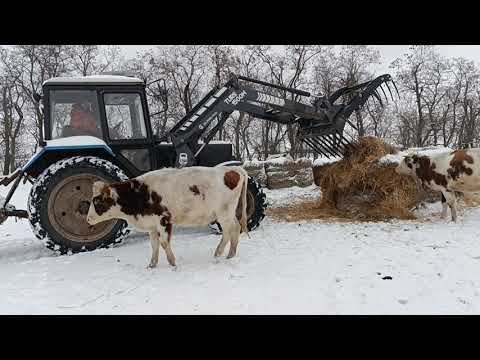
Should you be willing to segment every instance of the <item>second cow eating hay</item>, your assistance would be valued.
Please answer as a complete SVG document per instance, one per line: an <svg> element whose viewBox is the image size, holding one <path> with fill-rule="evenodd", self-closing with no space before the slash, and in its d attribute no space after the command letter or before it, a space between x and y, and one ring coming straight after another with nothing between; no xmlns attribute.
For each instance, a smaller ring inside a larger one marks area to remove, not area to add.
<svg viewBox="0 0 480 360"><path fill-rule="evenodd" d="M231 242L227 259L235 256L241 230L247 233L246 192L248 184L248 175L243 168L235 166L221 167L195 167L180 169L163 169L150 172L136 178L121 182L110 184L95 182L93 186L93 195L86 221L93 225L111 219L123 219L140 231L149 233L152 249L152 256L148 267L156 267L158 263L160 244L165 251L170 266L176 266L175 257L171 248L173 225L186 226L205 226L217 220L222 228L222 238L215 251L215 257L222 256L227 243Z"/></svg>

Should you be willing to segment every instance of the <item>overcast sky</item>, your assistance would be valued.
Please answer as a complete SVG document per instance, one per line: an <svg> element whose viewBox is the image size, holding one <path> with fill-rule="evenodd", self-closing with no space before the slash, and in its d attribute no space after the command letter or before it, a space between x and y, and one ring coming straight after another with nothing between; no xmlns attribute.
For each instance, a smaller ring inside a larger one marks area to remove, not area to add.
<svg viewBox="0 0 480 360"><path fill-rule="evenodd" d="M437 48L441 54L447 57L463 57L474 61L478 64L480 64L480 45L438 45ZM378 72L381 73L389 72L388 67L392 61L401 56L408 51L409 45L375 45L380 51L382 63L378 68ZM152 47L155 45L121 45L128 57L134 57L137 51L147 49Z"/></svg>

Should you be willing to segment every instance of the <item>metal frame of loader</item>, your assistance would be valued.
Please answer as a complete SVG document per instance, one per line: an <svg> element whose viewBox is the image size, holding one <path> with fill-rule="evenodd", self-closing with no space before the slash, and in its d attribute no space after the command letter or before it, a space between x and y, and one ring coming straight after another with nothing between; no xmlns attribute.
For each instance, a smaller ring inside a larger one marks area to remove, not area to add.
<svg viewBox="0 0 480 360"><path fill-rule="evenodd" d="M163 137L155 138L154 145L165 141L173 143L176 155L175 163L169 166L181 167L197 165L199 156L234 111L245 112L256 118L283 124L298 124L298 138L316 152L325 156L341 156L350 147L355 145L343 134L346 123L356 129L355 125L348 120L351 114L362 106L373 96L383 105L378 89L387 97L381 85L385 83L393 98L388 82L392 82L398 95L398 91L389 73L382 75L370 81L354 86L341 88L329 96L313 96L305 91L281 86L245 77L233 75L223 87L213 89ZM28 219L29 215L26 210L16 210L8 204L22 179L34 183L31 172L26 166L9 176L0 177L0 185L6 186L14 182L0 210L0 223L10 216ZM293 98L312 97L313 101L309 104L287 99L286 93L294 94ZM141 95L147 119L151 131L148 109L145 96ZM268 89L275 89L281 96L269 94ZM349 101L336 104L339 99L349 96ZM244 84L252 84L261 90ZM45 130L49 133L47 120ZM46 144L41 140L41 147Z"/></svg>
<svg viewBox="0 0 480 360"><path fill-rule="evenodd" d="M313 96L305 91L285 87L241 76L232 75L231 79L222 87L211 91L180 121L161 139L173 142L177 154L176 167L195 165L195 160L204 148L213 138L234 111L245 112L256 118L283 124L293 124L298 123L298 138L318 153L327 157L334 156L341 156L347 148L354 145L343 133L346 122L356 130L356 126L348 120L351 114L365 104L372 95L383 105L380 95L376 89L380 88L387 99L387 96L381 85L385 83L393 99L391 90L387 83L391 82L398 94L396 86L389 74L384 74L372 80L355 86L341 88L329 96L316 97L311 105L266 93L243 84L241 82L257 84L266 88L281 90L284 94L289 93L299 96L309 97ZM335 104L337 100L346 95L352 97L347 103ZM209 126L214 119L218 119L217 124L206 133ZM199 144L200 138L204 143Z"/></svg>

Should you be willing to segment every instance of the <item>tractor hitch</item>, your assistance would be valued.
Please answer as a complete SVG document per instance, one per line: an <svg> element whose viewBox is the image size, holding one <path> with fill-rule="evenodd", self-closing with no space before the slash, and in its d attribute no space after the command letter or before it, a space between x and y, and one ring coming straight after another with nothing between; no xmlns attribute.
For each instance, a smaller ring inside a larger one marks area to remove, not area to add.
<svg viewBox="0 0 480 360"><path fill-rule="evenodd" d="M24 179L24 184L27 180L31 181L26 173L21 170L18 170L10 176L4 176L0 177L0 185L7 186L14 181L14 183L8 193L6 198L2 198L0 195L0 225L9 217L23 218L27 218L30 216L26 210L17 210L14 206L9 204L9 203L21 180Z"/></svg>

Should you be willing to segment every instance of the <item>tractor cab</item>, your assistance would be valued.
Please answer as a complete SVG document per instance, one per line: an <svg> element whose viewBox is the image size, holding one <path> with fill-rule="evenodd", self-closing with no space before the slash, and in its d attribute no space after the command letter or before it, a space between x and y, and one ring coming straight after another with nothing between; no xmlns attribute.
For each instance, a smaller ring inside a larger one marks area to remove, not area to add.
<svg viewBox="0 0 480 360"><path fill-rule="evenodd" d="M44 138L49 143L58 143L56 140L79 136L88 136L100 139L119 157L119 161L134 175L151 170L155 167L155 152L153 148L154 143L145 93L145 83L140 79L126 76L99 75L75 78L71 77L62 77L49 79L43 83L43 96L45 131ZM89 145L79 143L79 147Z"/></svg>
<svg viewBox="0 0 480 360"><path fill-rule="evenodd" d="M49 79L43 83L43 98L45 131L44 138L49 145L68 144L68 151L74 151L74 145L78 142L83 154L90 143L83 137L88 136L104 141L105 145L115 156L111 160L127 172L130 177L137 176L150 170L175 166L176 150L172 143L160 138L153 133L146 95L146 85L144 81L134 77L115 75L96 75L83 77L61 77ZM231 144L211 142L197 159L196 165L211 166L233 160ZM31 172L36 175L36 171Z"/></svg>

